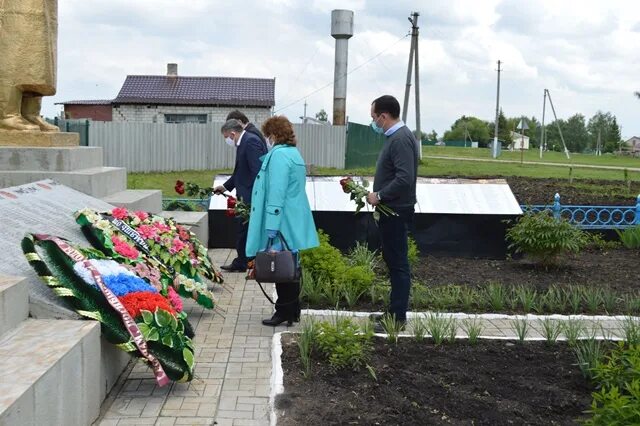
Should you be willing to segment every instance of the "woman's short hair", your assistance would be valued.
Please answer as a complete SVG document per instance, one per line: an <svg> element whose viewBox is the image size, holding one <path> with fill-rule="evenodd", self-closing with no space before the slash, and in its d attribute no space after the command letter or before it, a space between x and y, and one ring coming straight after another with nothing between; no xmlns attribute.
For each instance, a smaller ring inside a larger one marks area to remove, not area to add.
<svg viewBox="0 0 640 426"><path fill-rule="evenodd" d="M281 115L282 116L275 116L271 117L264 122L262 126L262 132L265 137L273 137L274 144L285 144L293 146L296 146L297 143L291 122L286 117Z"/></svg>

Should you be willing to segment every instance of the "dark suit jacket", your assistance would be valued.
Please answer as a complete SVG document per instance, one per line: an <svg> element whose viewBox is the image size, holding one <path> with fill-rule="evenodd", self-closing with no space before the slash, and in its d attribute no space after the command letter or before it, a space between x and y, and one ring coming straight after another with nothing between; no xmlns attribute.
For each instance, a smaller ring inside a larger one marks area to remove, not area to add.
<svg viewBox="0 0 640 426"><path fill-rule="evenodd" d="M265 148L266 146L266 141L263 135L260 131L254 124L249 122L245 127L244 129L245 131L253 134L259 137L261 141L265 144Z"/></svg>
<svg viewBox="0 0 640 426"><path fill-rule="evenodd" d="M266 144L259 139L255 134L245 131L241 138L236 154L236 162L232 176L224 183L224 187L229 191L236 190L237 197L250 204L254 181L262 165L261 157L267 153Z"/></svg>

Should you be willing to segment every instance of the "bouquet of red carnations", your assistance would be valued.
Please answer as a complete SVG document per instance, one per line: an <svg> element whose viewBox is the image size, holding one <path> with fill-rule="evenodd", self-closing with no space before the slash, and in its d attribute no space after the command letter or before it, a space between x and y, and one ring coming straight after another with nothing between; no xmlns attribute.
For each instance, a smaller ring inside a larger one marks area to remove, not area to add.
<svg viewBox="0 0 640 426"><path fill-rule="evenodd" d="M229 194L227 197L227 203L226 216L231 217L238 217L242 219L244 224L249 221L250 209L250 205L241 200L239 200Z"/></svg>
<svg viewBox="0 0 640 426"><path fill-rule="evenodd" d="M206 188L202 188L197 184L190 182L184 182L180 180L177 180L174 188L177 193L181 195L185 194L185 193L189 196L196 196L200 198L205 198L211 196L213 192L213 188L208 187Z"/></svg>
<svg viewBox="0 0 640 426"><path fill-rule="evenodd" d="M357 183L350 177L346 177L340 180L340 184L344 192L350 195L350 199L355 201L357 206L356 213L358 213L366 204L366 198L370 191L366 188L370 185L366 179L362 179L362 184ZM397 213L387 206L382 203L380 203L375 206L374 217L377 221L379 218L379 212L387 216L397 216Z"/></svg>

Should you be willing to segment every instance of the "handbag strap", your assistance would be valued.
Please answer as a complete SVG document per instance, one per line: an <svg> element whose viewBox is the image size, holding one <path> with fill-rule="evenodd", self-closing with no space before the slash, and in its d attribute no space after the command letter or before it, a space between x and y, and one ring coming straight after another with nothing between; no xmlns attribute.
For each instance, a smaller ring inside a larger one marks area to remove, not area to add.
<svg viewBox="0 0 640 426"><path fill-rule="evenodd" d="M275 305L275 303L271 298L266 292L262 285L259 281L256 281L258 284L261 290L264 295L272 305Z"/></svg>
<svg viewBox="0 0 640 426"><path fill-rule="evenodd" d="M264 251L268 251L268 250L273 244L273 242L275 238L279 238L281 242L282 242L284 247L287 251L291 251L284 237L280 231L278 231L276 237L274 238L268 238L267 245L267 246Z"/></svg>

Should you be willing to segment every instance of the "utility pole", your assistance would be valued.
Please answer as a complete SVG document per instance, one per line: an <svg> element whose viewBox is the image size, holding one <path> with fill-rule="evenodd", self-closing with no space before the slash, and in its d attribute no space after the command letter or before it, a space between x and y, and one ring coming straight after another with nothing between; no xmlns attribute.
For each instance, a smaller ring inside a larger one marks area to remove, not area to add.
<svg viewBox="0 0 640 426"><path fill-rule="evenodd" d="M596 152L596 156L601 156L601 129L598 130L598 135Z"/></svg>
<svg viewBox="0 0 640 426"><path fill-rule="evenodd" d="M492 148L492 157L497 159L498 155L498 147L499 117L499 108L500 86L500 77L501 67L500 69L501 62L499 59L497 63L498 64L497 75L497 91L496 108L495 125L494 136L494 140Z"/></svg>
<svg viewBox="0 0 640 426"><path fill-rule="evenodd" d="M542 159L543 153L543 149L546 149L545 134L545 115L546 101L547 91L545 88L544 91L543 105L542 120L541 132L540 147L540 159Z"/></svg>
<svg viewBox="0 0 640 426"><path fill-rule="evenodd" d="M565 142L558 120L552 100L550 93L547 88L545 90L549 99L550 104L555 120L556 124L558 128L561 140L563 144L564 151L567 158L568 159L570 159L570 155Z"/></svg>
<svg viewBox="0 0 640 426"><path fill-rule="evenodd" d="M305 98L304 108L303 119L303 123L306 123L307 121L307 102Z"/></svg>
<svg viewBox="0 0 640 426"><path fill-rule="evenodd" d="M418 146L418 151L420 155L422 159L421 133L420 106L419 73L419 51L418 47L419 33L418 21L419 13L413 11L411 15L408 19L412 26L411 37L411 42L409 60L407 71L407 78L402 113L402 119L406 124L412 76L412 69L415 65L415 89L416 121L416 132L418 136L416 141Z"/></svg>

